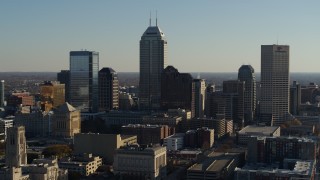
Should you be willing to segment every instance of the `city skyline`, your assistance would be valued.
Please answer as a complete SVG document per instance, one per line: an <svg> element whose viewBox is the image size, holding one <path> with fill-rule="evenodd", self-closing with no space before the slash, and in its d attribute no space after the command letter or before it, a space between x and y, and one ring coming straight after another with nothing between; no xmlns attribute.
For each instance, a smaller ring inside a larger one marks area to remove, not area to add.
<svg viewBox="0 0 320 180"><path fill-rule="evenodd" d="M318 9L320 2L316 1L308 1L308 4L300 1L280 1L257 2L248 1L238 2L228 2L206 1L195 3L191 1L179 2L162 1L158 2L153 1L125 2L98 2L90 3L83 1L64 1L44 2L35 0L30 2L0 2L0 21L4 24L0 38L5 43L0 43L0 72L22 71L57 72L63 69L69 69L68 52L84 49L100 52L100 67L112 67L118 72L139 72L139 41L142 34L149 24L149 13L152 12L152 25L155 25L156 11L158 12L158 24L165 33L168 41L168 65L172 65L182 72L236 72L241 65L246 64L252 65L256 72L260 72L260 45L269 44L286 44L291 46L290 62L290 72L316 72L319 57L317 53L320 36L320 25L316 24L319 14Z"/></svg>

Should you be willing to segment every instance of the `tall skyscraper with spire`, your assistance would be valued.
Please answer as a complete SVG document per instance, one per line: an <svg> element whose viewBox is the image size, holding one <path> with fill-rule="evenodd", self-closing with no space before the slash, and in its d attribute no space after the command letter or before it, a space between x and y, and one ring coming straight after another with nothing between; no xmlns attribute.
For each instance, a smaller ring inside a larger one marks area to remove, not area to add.
<svg viewBox="0 0 320 180"><path fill-rule="evenodd" d="M161 74L163 70L166 66L167 58L167 41L164 34L158 26L156 21L156 26L151 26L151 17L150 19L150 24L142 36L140 42L140 70L139 93L139 104L141 110L155 110L160 109L161 89Z"/></svg>
<svg viewBox="0 0 320 180"><path fill-rule="evenodd" d="M260 120L269 124L274 125L279 125L286 121L287 116L289 112L289 45L262 45L261 48L261 92L260 115Z"/></svg>

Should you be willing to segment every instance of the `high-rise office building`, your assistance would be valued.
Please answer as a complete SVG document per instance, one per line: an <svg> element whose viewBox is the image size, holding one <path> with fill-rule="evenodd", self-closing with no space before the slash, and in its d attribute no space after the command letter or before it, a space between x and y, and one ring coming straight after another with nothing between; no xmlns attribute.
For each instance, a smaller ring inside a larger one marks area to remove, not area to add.
<svg viewBox="0 0 320 180"><path fill-rule="evenodd" d="M261 91L260 114L260 121L268 124L275 125L279 125L286 121L288 116L289 110L289 45L261 45Z"/></svg>
<svg viewBox="0 0 320 180"><path fill-rule="evenodd" d="M108 111L114 109L118 109L119 107L119 84L117 72L115 71L111 68L102 68L99 72L99 110L102 111Z"/></svg>
<svg viewBox="0 0 320 180"><path fill-rule="evenodd" d="M192 107L192 116L195 117L203 117L204 115L205 103L205 99L206 89L205 80L203 79L195 79L193 80L193 84L192 86L194 95L193 96L194 99L192 100L194 104L194 110Z"/></svg>
<svg viewBox="0 0 320 180"><path fill-rule="evenodd" d="M225 118L229 120L233 119L236 126L237 124L238 128L242 128L244 124L244 123L248 124L246 123L248 122L244 122L244 91L245 85L243 81L237 80L230 80L226 81L223 81L223 97L225 100Z"/></svg>
<svg viewBox="0 0 320 180"><path fill-rule="evenodd" d="M99 94L98 93L98 83L99 61L99 53L92 51L71 51L70 54L70 104L83 112L89 113L93 113L98 112L98 108L99 104L98 99Z"/></svg>
<svg viewBox="0 0 320 180"><path fill-rule="evenodd" d="M161 83L161 108L164 110L181 108L182 109L191 110L192 98L192 84L193 80L192 76L188 73L179 73L177 69L172 66L168 66L163 70L162 74Z"/></svg>
<svg viewBox="0 0 320 180"><path fill-rule="evenodd" d="M18 126L14 127L8 128L7 132L6 151L6 155L5 159L6 161L6 165L10 167L19 167L22 165L28 164L27 163L26 143L25 132L25 128L22 126Z"/></svg>
<svg viewBox="0 0 320 180"><path fill-rule="evenodd" d="M5 81L4 80L0 80L0 107L4 107L4 83Z"/></svg>
<svg viewBox="0 0 320 180"><path fill-rule="evenodd" d="M294 115L299 115L300 108L301 102L301 86L297 81L293 81L293 83L291 87L290 88L290 113Z"/></svg>
<svg viewBox="0 0 320 180"><path fill-rule="evenodd" d="M150 25L144 33L141 38L140 43L140 70L139 93L139 99L140 109L145 110L155 110L160 109L161 87L161 73L166 66L167 56L167 41L164 34L157 25L152 27L150 22Z"/></svg>
<svg viewBox="0 0 320 180"><path fill-rule="evenodd" d="M70 97L69 99L70 91L70 71L68 70L61 70L61 72L57 73L57 82L58 80L61 84L65 84L65 100L66 102L70 102Z"/></svg>
<svg viewBox="0 0 320 180"><path fill-rule="evenodd" d="M254 118L256 107L256 81L253 67L250 65L243 65L239 68L238 75L238 80L243 81L245 86L244 93L244 120L247 122L249 122L253 120Z"/></svg>

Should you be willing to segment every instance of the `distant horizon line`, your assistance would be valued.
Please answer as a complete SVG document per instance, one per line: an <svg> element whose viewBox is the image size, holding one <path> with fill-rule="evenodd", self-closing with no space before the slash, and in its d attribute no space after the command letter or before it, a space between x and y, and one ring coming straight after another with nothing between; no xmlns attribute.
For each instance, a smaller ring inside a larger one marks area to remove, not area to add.
<svg viewBox="0 0 320 180"><path fill-rule="evenodd" d="M61 71L0 71L0 73L58 73ZM238 73L237 71L231 72L185 72L179 71L179 73ZM138 72L130 71L124 72L126 71L115 71L118 73L140 73ZM320 73L320 72L289 72L292 73ZM254 72L257 73L262 73L260 72Z"/></svg>

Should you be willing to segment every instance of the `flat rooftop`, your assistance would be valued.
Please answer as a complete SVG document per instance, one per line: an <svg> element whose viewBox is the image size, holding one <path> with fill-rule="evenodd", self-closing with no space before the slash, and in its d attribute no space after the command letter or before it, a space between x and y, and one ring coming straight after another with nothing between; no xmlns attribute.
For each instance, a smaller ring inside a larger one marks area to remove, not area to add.
<svg viewBox="0 0 320 180"><path fill-rule="evenodd" d="M277 126L259 126L249 125L247 126L241 130L240 129L239 134L248 134L252 135L253 134L258 134L260 135L271 136L269 135L273 133L279 128L281 127Z"/></svg>

